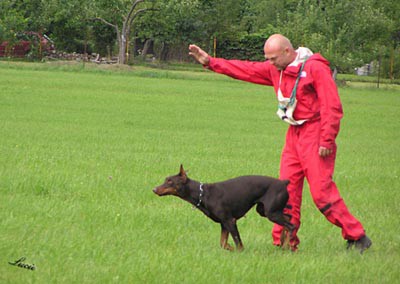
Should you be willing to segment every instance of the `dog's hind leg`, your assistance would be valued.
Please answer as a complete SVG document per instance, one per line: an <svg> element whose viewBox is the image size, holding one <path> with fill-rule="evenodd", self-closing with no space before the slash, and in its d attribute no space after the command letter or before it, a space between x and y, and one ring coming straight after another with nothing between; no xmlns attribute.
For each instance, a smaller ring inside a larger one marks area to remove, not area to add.
<svg viewBox="0 0 400 284"><path fill-rule="evenodd" d="M281 220L282 222L281 218L277 217L276 218L273 214L265 212L264 204L260 202L259 204L258 202L256 209L258 213L259 214L264 217L268 217L269 220L275 223L282 223ZM289 248L290 237L289 235L289 231L285 226L282 228L284 228L281 234L281 239L280 237L281 243L281 247L284 249ZM284 225L280 224L281 225L283 226ZM272 220L271 218L272 216Z"/></svg>
<svg viewBox="0 0 400 284"><path fill-rule="evenodd" d="M266 212L266 217L271 221L287 228L290 230L292 230L294 229L294 225L290 223L289 219L291 218L287 215L286 215L281 211L274 211L272 212Z"/></svg>
<svg viewBox="0 0 400 284"><path fill-rule="evenodd" d="M289 222L291 218L290 215L286 214L283 213L283 210L276 210L272 211L270 207L272 206L268 203L267 202L267 207L264 203L260 202L256 205L256 210L261 216L266 217L271 221L284 227L291 233L295 228L295 226Z"/></svg>
<svg viewBox="0 0 400 284"><path fill-rule="evenodd" d="M275 223L276 223L284 227L281 233L280 240L280 246L284 249L289 249L289 247L292 251L296 250L290 245L290 239L291 241L293 230L294 232L295 226L291 223L290 222L290 216L280 211L276 211L278 212L272 212L267 213L267 215L268 219Z"/></svg>
<svg viewBox="0 0 400 284"><path fill-rule="evenodd" d="M265 217L267 217L266 212L265 214L264 204L260 202L261 203L257 203L256 210L260 216Z"/></svg>
<svg viewBox="0 0 400 284"><path fill-rule="evenodd" d="M290 248L290 241L291 235L286 227L284 227L281 233L280 240L280 247L285 250Z"/></svg>
<svg viewBox="0 0 400 284"><path fill-rule="evenodd" d="M229 232L224 226L221 222L221 235L220 244L222 248L231 251L235 250L234 249L228 242Z"/></svg>
<svg viewBox="0 0 400 284"><path fill-rule="evenodd" d="M289 233L291 235L295 228L295 226L289 221L290 217L288 215L282 214L284 213L280 211L276 211L274 212L269 212L266 214L269 220L284 227Z"/></svg>

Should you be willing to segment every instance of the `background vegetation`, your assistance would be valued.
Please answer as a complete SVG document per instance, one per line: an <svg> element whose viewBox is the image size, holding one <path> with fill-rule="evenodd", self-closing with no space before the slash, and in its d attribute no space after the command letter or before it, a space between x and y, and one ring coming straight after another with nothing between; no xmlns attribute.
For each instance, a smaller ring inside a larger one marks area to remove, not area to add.
<svg viewBox="0 0 400 284"><path fill-rule="evenodd" d="M196 43L204 47L212 54L229 58L263 60L262 47L265 40L270 34L278 32L288 36L295 46L306 45L314 51L323 53L341 73L352 73L355 68L371 62L380 62L382 76L392 79L399 78L400 70L400 2L389 0L300 0L149 0L2 0L0 4L0 39L12 41L18 32L29 30L43 32L50 36L56 43L58 50L72 52L95 52L106 56L117 55L122 52L118 45L126 46L130 55L120 63L133 62L133 58L156 58L160 60L187 60L187 44ZM124 26L134 3L134 13L138 12L132 23ZM116 31L123 32L124 28L128 30L123 43ZM216 39L216 49L213 48Z"/></svg>
<svg viewBox="0 0 400 284"><path fill-rule="evenodd" d="M198 66L185 71L176 71L120 66L84 65L0 62L0 197L0 283L395 283L399 280L400 242L397 224L399 192L400 158L398 152L400 127L397 118L400 108L399 88L395 85L377 90L362 86L339 88L345 112L338 140L339 152L334 179L352 213L360 219L374 243L363 256L354 251L346 251L339 229L328 223L311 201L308 186L304 190L300 251L295 254L272 246L270 232L272 224L252 210L238 223L246 249L241 253L230 253L219 248L220 227L183 201L173 197L161 198L152 193L152 188L162 183L165 176L177 173L181 162L188 170L191 178L207 183L247 174L278 175L279 157L287 126L275 117L276 100L272 89L236 81L203 70ZM6 264L23 256L27 258L25 262L37 265L37 271L31 271Z"/></svg>

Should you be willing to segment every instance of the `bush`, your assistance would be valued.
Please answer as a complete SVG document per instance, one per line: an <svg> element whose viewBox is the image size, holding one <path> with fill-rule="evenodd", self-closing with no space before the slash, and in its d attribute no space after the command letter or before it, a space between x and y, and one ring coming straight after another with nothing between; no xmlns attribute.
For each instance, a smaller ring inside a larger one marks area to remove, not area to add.
<svg viewBox="0 0 400 284"><path fill-rule="evenodd" d="M253 33L243 33L238 36L234 38L225 38L218 42L217 47L217 57L223 57L229 59L236 59L249 60L260 61L265 60L263 52L263 47L266 39L272 34L276 33L276 29L272 26L269 26L265 29L259 31L261 32Z"/></svg>

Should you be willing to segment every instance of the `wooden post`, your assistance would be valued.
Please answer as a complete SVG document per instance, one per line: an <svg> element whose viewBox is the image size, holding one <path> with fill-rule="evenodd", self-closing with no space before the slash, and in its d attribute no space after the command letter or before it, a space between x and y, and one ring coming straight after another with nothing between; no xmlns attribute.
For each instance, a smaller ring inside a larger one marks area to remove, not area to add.
<svg viewBox="0 0 400 284"><path fill-rule="evenodd" d="M216 49L217 41L216 36L214 36L213 47L213 57L216 57Z"/></svg>
<svg viewBox="0 0 400 284"><path fill-rule="evenodd" d="M379 88L380 81L380 77L381 63L381 55L379 55L378 66L378 75L377 88Z"/></svg>
<svg viewBox="0 0 400 284"><path fill-rule="evenodd" d="M393 45L391 49L390 64L390 78L392 82L394 78L393 74L394 68L394 47Z"/></svg>
<svg viewBox="0 0 400 284"><path fill-rule="evenodd" d="M129 62L129 35L127 35L126 44L126 62L124 62L124 64L128 64Z"/></svg>

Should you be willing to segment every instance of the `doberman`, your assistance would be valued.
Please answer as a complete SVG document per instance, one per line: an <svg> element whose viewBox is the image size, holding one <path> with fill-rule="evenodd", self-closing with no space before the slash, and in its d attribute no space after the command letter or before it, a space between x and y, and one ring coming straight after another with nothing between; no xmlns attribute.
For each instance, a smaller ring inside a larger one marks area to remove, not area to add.
<svg viewBox="0 0 400 284"><path fill-rule="evenodd" d="M283 213L283 210L287 204L288 198L287 186L290 181L264 176L242 176L221 182L204 184L190 179L181 164L179 173L174 176L167 177L164 183L153 190L158 196L175 195L192 204L214 221L221 224L221 235L220 244L222 248L233 251L233 247L228 244L228 238L230 233L234 241L237 250L242 250L243 246L236 223L236 221L242 217L255 205L257 211L261 216L266 217L271 221L284 227L281 238L281 246L285 248L289 247L289 240L292 232L295 226L289 222L290 216Z"/></svg>

